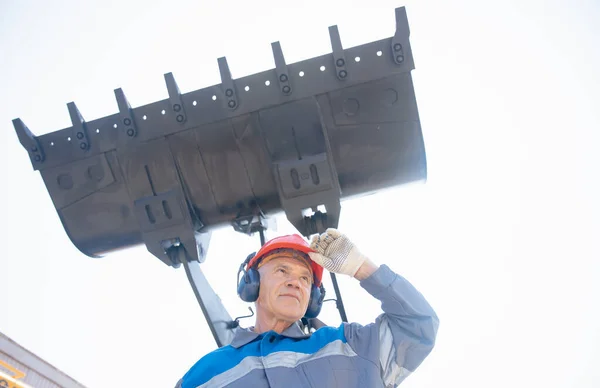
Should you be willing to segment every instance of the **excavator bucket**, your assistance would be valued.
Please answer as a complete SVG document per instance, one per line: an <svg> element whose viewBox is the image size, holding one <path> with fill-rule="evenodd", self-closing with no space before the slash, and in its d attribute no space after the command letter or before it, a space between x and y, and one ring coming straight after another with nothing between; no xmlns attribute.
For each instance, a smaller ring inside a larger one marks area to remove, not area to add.
<svg viewBox="0 0 600 388"><path fill-rule="evenodd" d="M406 12L404 7L396 9L396 30L392 37L353 47L343 48L337 26L330 27L331 53L295 63L287 63L280 42L272 43L274 68L233 80L226 58L217 59L222 83L181 94L172 73L164 75L169 98L133 108L120 88L115 90L118 112L108 116L86 121L74 103L67 104L72 123L70 127L36 137L19 118L13 121L19 140L29 154L33 168L39 171L65 230L74 245L87 256L96 257L121 249L144 244L151 253L169 266L178 267L183 262L169 251L170 247L184 245L188 262L203 263L212 229L231 224L237 231L250 234L262 229L269 215L284 212L288 220L301 234L308 236L338 225L342 200L388 188L426 179L426 156L411 74L414 67Z"/></svg>

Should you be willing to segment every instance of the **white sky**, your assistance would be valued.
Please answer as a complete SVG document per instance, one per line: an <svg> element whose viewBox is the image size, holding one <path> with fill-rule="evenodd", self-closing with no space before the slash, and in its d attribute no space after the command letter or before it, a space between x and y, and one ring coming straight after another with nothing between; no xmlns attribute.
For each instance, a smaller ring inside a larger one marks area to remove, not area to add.
<svg viewBox="0 0 600 388"><path fill-rule="evenodd" d="M117 386L170 387L199 358L215 346L182 269L170 269L141 247L96 260L81 255L67 238L38 172L34 172L10 122L18 116L38 135L70 126L66 103L74 100L87 120L118 112L112 89L122 87L134 107L168 97L162 74L172 71L183 93L220 82L216 57L226 55L234 78L273 68L270 43L279 39L289 63L330 52L327 26L337 24L346 48L393 35L395 6L407 5L416 69L413 74L428 157L429 179L425 185L414 185L343 204L340 228L377 262L386 263L418 287L438 312L441 322L437 347L416 373L404 382L403 387L600 387L600 314L598 308L600 265L600 188L598 176L600 135L600 4L596 1L381 1L309 1L293 6L281 2L219 2L220 6L190 1L80 1L42 2L0 0L0 172L0 223L4 237L0 268L0 330L89 387ZM246 307L235 295L235 273L240 261L258 246L258 237L249 238L226 228L215 233L203 269L233 316L246 315ZM353 279L341 279L349 319L368 323L379 314L379 306ZM321 318L332 324L340 323L333 303L327 303ZM279 233L291 231L285 219L279 219Z"/></svg>

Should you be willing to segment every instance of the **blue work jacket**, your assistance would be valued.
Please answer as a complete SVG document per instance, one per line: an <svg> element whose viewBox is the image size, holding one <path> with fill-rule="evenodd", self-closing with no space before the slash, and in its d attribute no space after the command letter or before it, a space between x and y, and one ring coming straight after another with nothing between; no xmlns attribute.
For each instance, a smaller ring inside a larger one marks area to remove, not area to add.
<svg viewBox="0 0 600 388"><path fill-rule="evenodd" d="M323 327L308 335L303 332L296 323L280 334L272 331L259 334L249 329L238 328L231 343L204 356L189 370L177 384L180 388L215 387L291 388L326 387L365 388L394 387L399 384L417 368L433 349L439 323L437 315L427 301L406 279L395 273L387 265L382 265L375 273L359 283L369 294L382 302L382 312L372 324L343 323L338 327Z"/></svg>

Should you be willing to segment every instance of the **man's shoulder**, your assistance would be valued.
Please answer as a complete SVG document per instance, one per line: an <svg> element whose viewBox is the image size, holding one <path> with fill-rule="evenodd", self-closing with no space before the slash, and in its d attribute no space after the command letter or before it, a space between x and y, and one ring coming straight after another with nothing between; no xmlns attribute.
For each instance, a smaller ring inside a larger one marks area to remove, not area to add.
<svg viewBox="0 0 600 388"><path fill-rule="evenodd" d="M210 352L201 357L189 370L182 378L183 381L193 381L201 384L209 380L213 377L230 369L240 362L247 355L249 348L243 347L238 349L229 345L227 345Z"/></svg>
<svg viewBox="0 0 600 388"><path fill-rule="evenodd" d="M224 361L242 358L247 356L252 355L251 346L245 346L238 348L236 348L230 345L226 345L210 352L201 357L192 368L192 369L198 366L203 366L217 363L225 365Z"/></svg>

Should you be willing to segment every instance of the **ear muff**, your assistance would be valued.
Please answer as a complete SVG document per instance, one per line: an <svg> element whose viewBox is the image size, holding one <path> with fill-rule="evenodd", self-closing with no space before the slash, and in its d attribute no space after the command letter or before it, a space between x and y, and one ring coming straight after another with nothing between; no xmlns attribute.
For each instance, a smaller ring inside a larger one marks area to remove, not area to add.
<svg viewBox="0 0 600 388"><path fill-rule="evenodd" d="M251 253L246 259L240 266L238 273L238 279L237 292L241 299L246 302L253 302L257 300L259 294L260 280L260 274L256 268L251 268L247 270L245 268L248 262L253 258L256 253ZM240 273L244 273L243 274L240 280Z"/></svg>
<svg viewBox="0 0 600 388"><path fill-rule="evenodd" d="M319 314L321 310L325 296L325 289L322 283L318 288L314 283L311 289L311 294L306 312L304 318L316 318Z"/></svg>
<svg viewBox="0 0 600 388"><path fill-rule="evenodd" d="M246 302L254 302L258 299L260 287L260 272L255 268L245 269L248 262L257 254L252 252L240 266L238 273L238 278L237 293L242 300ZM325 289L322 283L319 287L313 284L311 288L311 293L307 309L304 318L316 318L320 313L325 296ZM242 277L240 279L240 273L243 273Z"/></svg>

